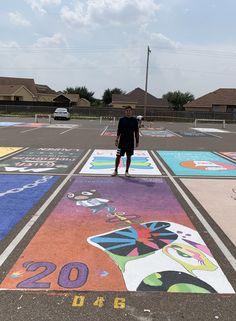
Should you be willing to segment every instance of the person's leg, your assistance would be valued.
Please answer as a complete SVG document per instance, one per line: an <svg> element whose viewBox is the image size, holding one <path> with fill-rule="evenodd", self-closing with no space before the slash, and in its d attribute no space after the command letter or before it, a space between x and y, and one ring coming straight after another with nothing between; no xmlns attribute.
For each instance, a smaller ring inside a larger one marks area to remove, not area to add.
<svg viewBox="0 0 236 321"><path fill-rule="evenodd" d="M126 162L126 174L129 170L129 169L131 162L131 156L129 155L127 155Z"/></svg>
<svg viewBox="0 0 236 321"><path fill-rule="evenodd" d="M129 171L128 173L131 163L131 158L134 152L134 150L131 146L131 148L128 148L126 151L126 167L125 176L129 177L130 176Z"/></svg>
<svg viewBox="0 0 236 321"><path fill-rule="evenodd" d="M118 172L118 168L120 163L121 156L119 155L116 156L115 165L115 171Z"/></svg>
<svg viewBox="0 0 236 321"><path fill-rule="evenodd" d="M113 174L112 172L112 176L116 176L118 173L118 169L120 162L122 150L118 148L117 151L115 162L115 168Z"/></svg>

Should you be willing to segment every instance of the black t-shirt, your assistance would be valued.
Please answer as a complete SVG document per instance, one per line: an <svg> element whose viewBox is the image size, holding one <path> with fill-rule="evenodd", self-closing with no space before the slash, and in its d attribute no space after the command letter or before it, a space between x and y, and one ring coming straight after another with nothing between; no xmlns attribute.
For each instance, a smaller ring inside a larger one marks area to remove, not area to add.
<svg viewBox="0 0 236 321"><path fill-rule="evenodd" d="M118 148L134 148L134 135L136 139L137 144L139 141L139 133L138 122L136 118L132 117L122 117L124 118L120 118L117 131L117 136L120 136Z"/></svg>

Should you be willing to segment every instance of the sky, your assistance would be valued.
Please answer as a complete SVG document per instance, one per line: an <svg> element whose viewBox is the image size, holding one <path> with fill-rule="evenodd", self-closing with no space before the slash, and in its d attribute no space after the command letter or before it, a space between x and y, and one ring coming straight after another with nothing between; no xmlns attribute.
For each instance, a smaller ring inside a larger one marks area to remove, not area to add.
<svg viewBox="0 0 236 321"><path fill-rule="evenodd" d="M149 58L148 79L148 92L159 98L165 93L178 90L192 93L196 98L220 88L236 88L236 21L235 17L236 7L236 0L73 0L0 0L0 76L33 78L37 84L45 84L57 91L64 90L68 87L86 86L89 91L94 91L94 98L101 98L105 90L117 87L127 92L139 87L145 89L147 57L147 46L151 51Z"/></svg>

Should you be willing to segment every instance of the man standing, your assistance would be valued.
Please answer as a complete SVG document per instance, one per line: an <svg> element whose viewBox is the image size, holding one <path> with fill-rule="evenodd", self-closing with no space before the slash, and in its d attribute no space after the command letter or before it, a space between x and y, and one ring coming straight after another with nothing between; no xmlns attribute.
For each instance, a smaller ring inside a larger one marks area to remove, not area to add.
<svg viewBox="0 0 236 321"><path fill-rule="evenodd" d="M118 124L117 135L115 142L115 145L118 147L116 156L115 165L115 169L112 175L112 176L116 176L118 173L118 169L120 161L120 158L126 154L126 167L125 176L129 177L130 176L128 171L131 163L131 156L133 155L134 151L134 137L136 141L136 147L138 147L139 141L139 133L138 122L136 118L132 117L132 107L128 105L125 109L125 117L121 118L120 119Z"/></svg>
<svg viewBox="0 0 236 321"><path fill-rule="evenodd" d="M137 118L139 127L140 129L142 126L142 122L143 116L141 115L139 115L135 118Z"/></svg>

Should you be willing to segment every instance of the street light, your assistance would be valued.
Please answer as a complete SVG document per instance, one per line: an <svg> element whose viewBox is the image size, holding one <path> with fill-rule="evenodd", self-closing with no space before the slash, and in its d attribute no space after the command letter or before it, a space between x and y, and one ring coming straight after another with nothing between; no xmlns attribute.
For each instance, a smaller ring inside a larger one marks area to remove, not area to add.
<svg viewBox="0 0 236 321"><path fill-rule="evenodd" d="M145 89L144 104L144 118L146 121L146 116L147 100L147 94L148 78L148 74L149 60L149 56L151 52L150 48L149 47L148 45L147 50L147 58L146 73Z"/></svg>

